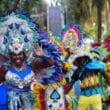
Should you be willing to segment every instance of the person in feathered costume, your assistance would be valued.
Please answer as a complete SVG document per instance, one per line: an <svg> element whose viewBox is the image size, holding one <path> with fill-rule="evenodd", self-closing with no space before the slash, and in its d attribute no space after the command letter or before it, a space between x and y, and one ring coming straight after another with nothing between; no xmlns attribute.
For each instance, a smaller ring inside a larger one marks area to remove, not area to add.
<svg viewBox="0 0 110 110"><path fill-rule="evenodd" d="M110 87L107 81L105 79L103 80L104 84L104 88L105 88L104 92L106 93L104 98L102 100L104 106L104 110L109 110L110 108ZM108 77L110 77L110 56L109 54L105 57L107 58L105 63L104 61L106 69L106 74L107 72Z"/></svg>
<svg viewBox="0 0 110 110"><path fill-rule="evenodd" d="M99 74L105 75L104 76L109 83L108 75L107 77L105 70L105 66L104 63L103 63L95 58L92 58L90 54L86 52L87 53L83 52L79 52L78 54L74 55L71 59L71 61L74 67L76 67L76 69L73 73L72 80L73 83L79 79L80 81L80 85L81 91L78 103L78 110L87 110L88 107L91 106L93 110L102 110L101 93L100 89L99 85L100 87L100 83Z"/></svg>
<svg viewBox="0 0 110 110"><path fill-rule="evenodd" d="M42 48L46 56L51 57L51 58L53 61L53 66L43 69L37 69L35 70L36 76L36 80L37 81L33 82L32 89L33 87L33 92L35 96L35 102L34 109L37 110L47 110L51 109L52 110L56 110L60 109L61 110L65 109L66 106L65 105L64 89L63 86L64 86L66 82L65 81L64 76L62 72L62 68L60 54L61 56L60 51L58 47L55 42L50 41L47 36L46 37L44 33L40 32L39 44Z"/></svg>
<svg viewBox="0 0 110 110"><path fill-rule="evenodd" d="M39 35L36 30L36 24L33 23L27 16L22 13L12 13L6 16L1 16L0 19L0 26L3 28L0 28L0 54L2 54L2 56L6 57L6 60L2 60L1 58L0 67L0 79L3 73L5 76L5 81L8 88L8 102L7 104L8 110L34 110L34 96L30 87L31 83L33 82L35 78L35 73L33 72L37 69L43 69L49 67L50 67L53 65L53 61L49 56L45 56L45 55L42 49L37 42L38 40ZM1 102L4 97L3 96L0 100Z"/></svg>
<svg viewBox="0 0 110 110"><path fill-rule="evenodd" d="M110 41L110 36L107 36L104 41L104 48L105 48L107 52L106 53L106 57L105 59L106 63L105 61L106 68L106 72L109 80L110 76L110 53L109 55L110 51L110 47L109 49ZM105 87L107 92L106 96L107 96L105 100L103 100L103 102L105 105L105 109L108 110L110 109L110 84L109 86L108 82L105 81Z"/></svg>
<svg viewBox="0 0 110 110"><path fill-rule="evenodd" d="M39 109L41 110L45 110L49 109L54 110L64 110L64 109L68 110L72 110L72 106L68 106L71 104L71 99L73 95L74 94L69 95L66 91L69 85L67 84L68 82L64 79L66 79L64 71L62 71L62 69L66 69L68 71L70 70L70 66L68 66L67 59L67 55L64 54L65 51L68 54L65 50L62 44L60 46L59 42L55 41L55 39L51 37L49 38L47 34L46 33L41 31L40 34L39 45L40 45L47 56L51 56L54 62L54 65L51 67L43 69L45 70L38 69L35 71L36 75L36 78L37 82L35 81L32 86L35 97L35 101L36 101L34 106L35 108L35 110ZM80 39L81 36L79 31L72 23L70 26L69 24L67 29L67 26L66 29L67 30L63 30L63 33L64 31L68 33L68 31L76 32L75 34L78 34L78 39ZM81 43L79 42L81 41L77 40L77 46ZM69 28L71 30L68 30L68 28ZM74 37L74 36L71 37L75 38ZM71 47L73 46L74 48L73 44ZM74 29L75 27L75 31ZM64 33L62 34L64 35ZM67 36L66 37L67 39Z"/></svg>
<svg viewBox="0 0 110 110"><path fill-rule="evenodd" d="M63 67L63 72L65 75L66 82L65 89L67 90L71 84L69 86L70 81L71 83L71 78L73 69L71 64L69 60L71 60L71 55L75 55L77 50L77 48L81 47L82 45L82 41L83 35L81 26L72 22L69 22L62 30L62 44L64 47L65 53L67 54L62 54L62 61L63 63L61 64L65 65ZM76 94L75 93L76 89L73 89L77 86L75 84L72 89L68 92L65 94L67 94L66 97L67 98L66 102L68 106L71 106L71 108L76 108L77 104ZM68 65L70 65L69 68L68 70Z"/></svg>

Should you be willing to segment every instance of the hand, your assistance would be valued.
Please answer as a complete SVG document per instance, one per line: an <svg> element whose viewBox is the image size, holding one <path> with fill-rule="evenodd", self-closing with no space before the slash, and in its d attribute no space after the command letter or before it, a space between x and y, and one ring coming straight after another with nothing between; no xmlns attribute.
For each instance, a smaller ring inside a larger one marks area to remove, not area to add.
<svg viewBox="0 0 110 110"><path fill-rule="evenodd" d="M39 44L36 44L35 47L35 52L36 56L40 57L44 56L44 53L42 47L39 46Z"/></svg>

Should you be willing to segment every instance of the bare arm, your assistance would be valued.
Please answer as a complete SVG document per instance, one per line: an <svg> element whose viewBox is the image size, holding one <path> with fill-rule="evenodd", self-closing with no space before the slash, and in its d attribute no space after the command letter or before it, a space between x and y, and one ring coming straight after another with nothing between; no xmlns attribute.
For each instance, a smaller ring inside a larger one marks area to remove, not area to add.
<svg viewBox="0 0 110 110"><path fill-rule="evenodd" d="M35 58L32 64L33 65L31 65L33 70L37 69L41 69L52 66L53 65L53 61L51 59L44 56L41 58ZM40 59L44 59L43 60L42 62ZM43 57L44 57L45 58L43 58Z"/></svg>
<svg viewBox="0 0 110 110"><path fill-rule="evenodd" d="M102 72L104 76L104 77L110 86L110 77L107 72L108 71L104 71Z"/></svg>
<svg viewBox="0 0 110 110"><path fill-rule="evenodd" d="M5 73L7 69L7 67L5 66L1 66L0 69L0 83L4 82L5 80Z"/></svg>
<svg viewBox="0 0 110 110"><path fill-rule="evenodd" d="M45 56L41 47L37 44L35 46L35 51L36 57L32 63L32 65L31 65L33 70L40 69L52 66L53 64L53 60Z"/></svg>

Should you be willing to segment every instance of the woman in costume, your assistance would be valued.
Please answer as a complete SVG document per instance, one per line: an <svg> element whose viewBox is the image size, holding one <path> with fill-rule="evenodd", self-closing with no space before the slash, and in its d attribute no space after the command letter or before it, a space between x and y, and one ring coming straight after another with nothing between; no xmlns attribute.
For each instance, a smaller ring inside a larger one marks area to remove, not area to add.
<svg viewBox="0 0 110 110"><path fill-rule="evenodd" d="M0 26L2 27L0 30L0 36L1 34L0 41L0 53L6 57L8 58L8 60L2 63L3 66L0 67L0 72L3 68L3 73L1 74L5 74L5 81L7 85L8 89L8 110L32 110L34 109L33 104L34 106L34 96L31 90L30 86L33 81L34 81L35 77L34 69L41 69L52 66L53 64L53 62L49 57L45 56L43 51L39 44L35 44L33 43L37 42L39 36L36 30L36 25L31 22L29 18L22 14L17 14L13 13L9 15L4 17L1 17L0 20ZM33 55L34 53L34 57Z"/></svg>

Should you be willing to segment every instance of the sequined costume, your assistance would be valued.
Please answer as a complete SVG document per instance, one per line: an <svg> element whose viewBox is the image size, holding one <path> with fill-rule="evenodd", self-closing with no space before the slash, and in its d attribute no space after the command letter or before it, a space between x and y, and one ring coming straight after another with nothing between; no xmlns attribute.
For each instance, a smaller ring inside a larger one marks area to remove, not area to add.
<svg viewBox="0 0 110 110"><path fill-rule="evenodd" d="M35 75L33 71L35 69L40 69L52 66L53 62L51 59L52 58L47 58L44 54L44 53L41 47L39 46L38 41L39 34L37 32L37 27L25 14L21 13L11 13L10 15L4 16L0 18L0 26L3 28L0 28L0 36L1 34L0 41L0 54L6 57L7 58L5 62L1 62L0 69L0 71L2 67L5 67L5 70L3 72L5 75L5 80L8 87L8 110L33 110L34 108L34 96L31 89L31 84L34 80L34 75ZM36 61L36 58L39 58L44 59L43 62L39 60L40 61ZM51 66L50 64L51 62Z"/></svg>
<svg viewBox="0 0 110 110"><path fill-rule="evenodd" d="M27 65L26 68L26 70L22 72L20 71L16 71L14 68L10 67L9 67L7 72L6 73L6 82L8 86L9 91L8 96L8 103L9 101L8 106L9 110L33 110L34 98L32 91L30 89L30 85L32 82L34 78L34 74L31 69L30 66Z"/></svg>

